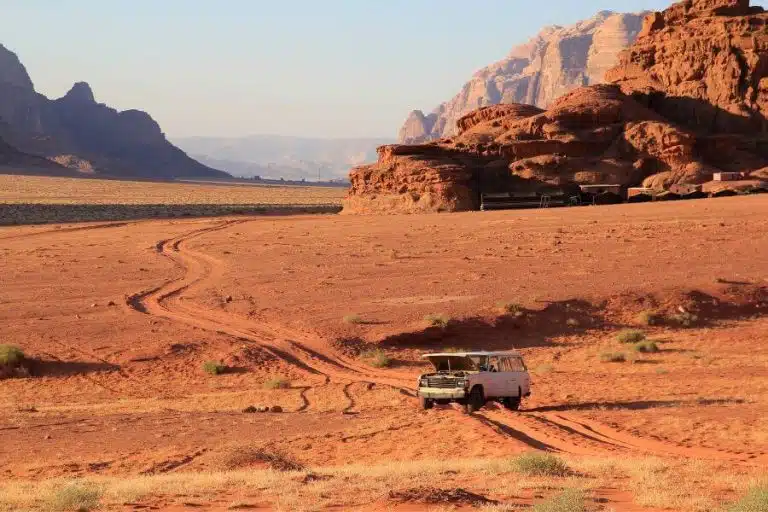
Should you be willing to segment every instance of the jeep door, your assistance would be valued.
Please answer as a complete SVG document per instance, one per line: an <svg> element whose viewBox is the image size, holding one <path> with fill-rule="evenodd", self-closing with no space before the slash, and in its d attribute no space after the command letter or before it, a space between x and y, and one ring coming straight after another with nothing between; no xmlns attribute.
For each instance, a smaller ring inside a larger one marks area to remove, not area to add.
<svg viewBox="0 0 768 512"><path fill-rule="evenodd" d="M489 373L487 374L488 380L488 389L485 394L489 397L497 398L506 396L506 392L510 375L505 369L504 362L504 358L498 357L491 357L489 360Z"/></svg>
<svg viewBox="0 0 768 512"><path fill-rule="evenodd" d="M501 366L503 370L503 387L502 394L498 395L501 397L514 397L518 396L519 382L519 375L515 370L515 366L513 362L513 358L507 357L502 358Z"/></svg>
<svg viewBox="0 0 768 512"><path fill-rule="evenodd" d="M526 367L521 357L510 357L510 363L516 377L515 378L516 383L515 392L513 396L517 396L518 390L522 397L528 394L530 390L530 377Z"/></svg>

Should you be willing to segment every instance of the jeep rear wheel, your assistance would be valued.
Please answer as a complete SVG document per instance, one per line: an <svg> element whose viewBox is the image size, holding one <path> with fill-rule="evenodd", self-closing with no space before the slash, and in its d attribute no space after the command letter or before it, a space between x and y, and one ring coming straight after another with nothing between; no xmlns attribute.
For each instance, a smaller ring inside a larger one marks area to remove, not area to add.
<svg viewBox="0 0 768 512"><path fill-rule="evenodd" d="M434 401L431 399L422 396L421 398L420 396L420 405L423 410L428 410L433 408L434 406Z"/></svg>
<svg viewBox="0 0 768 512"><path fill-rule="evenodd" d="M464 406L465 411L467 414L471 414L477 411L483 407L486 402L482 388L478 387L474 387L471 391L466 403Z"/></svg>
<svg viewBox="0 0 768 512"><path fill-rule="evenodd" d="M506 397L502 402L505 408L509 410L516 411L520 409L521 403L521 397Z"/></svg>

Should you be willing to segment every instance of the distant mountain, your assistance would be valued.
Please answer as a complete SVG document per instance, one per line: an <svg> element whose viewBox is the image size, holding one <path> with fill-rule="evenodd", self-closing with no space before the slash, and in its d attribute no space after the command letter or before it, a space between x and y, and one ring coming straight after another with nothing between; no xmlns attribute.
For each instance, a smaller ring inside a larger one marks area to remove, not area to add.
<svg viewBox="0 0 768 512"><path fill-rule="evenodd" d="M146 112L135 110L120 112L97 102L88 83L78 83L62 98L51 100L35 91L33 83L22 63L14 53L0 45L0 137L12 146L25 153L45 157L68 167L78 174L84 172L122 177L142 177L161 178L194 177L227 178L227 174L198 163L168 141L158 125Z"/></svg>
<svg viewBox="0 0 768 512"><path fill-rule="evenodd" d="M505 103L523 103L545 108L555 99L575 88L603 82L606 71L616 64L619 53L633 43L637 37L646 13L624 14L602 11L592 18L567 27L553 26L544 28L538 35L524 44L513 48L506 58L478 71L454 98L438 107L428 115L417 109L409 115L399 134L399 143L414 144L456 135L456 123L460 117L481 107Z"/></svg>
<svg viewBox="0 0 768 512"><path fill-rule="evenodd" d="M360 138L334 139L309 138L269 135L256 135L247 137L231 138L201 137L175 138L174 142L191 155L205 163L222 169L234 175L247 177L260 176L264 178L294 180L318 180L318 174L322 180L337 179L346 179L350 168L376 158L376 150L378 146L394 142L390 139Z"/></svg>

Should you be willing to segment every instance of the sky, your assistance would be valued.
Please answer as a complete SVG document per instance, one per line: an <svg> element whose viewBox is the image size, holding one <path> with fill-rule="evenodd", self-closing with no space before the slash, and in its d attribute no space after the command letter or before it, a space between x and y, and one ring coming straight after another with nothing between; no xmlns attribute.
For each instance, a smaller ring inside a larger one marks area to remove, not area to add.
<svg viewBox="0 0 768 512"><path fill-rule="evenodd" d="M608 9L626 12L665 8L670 0L548 0L543 3L519 0L38 0L0 0L0 42L20 56L39 92L51 97L62 97L76 81L91 83L97 100L120 110L135 108L150 112L169 137L271 134L335 138L348 137L394 137L408 113L416 108L428 111L457 93L473 72L505 56L512 47L528 39L548 24L570 24Z"/></svg>

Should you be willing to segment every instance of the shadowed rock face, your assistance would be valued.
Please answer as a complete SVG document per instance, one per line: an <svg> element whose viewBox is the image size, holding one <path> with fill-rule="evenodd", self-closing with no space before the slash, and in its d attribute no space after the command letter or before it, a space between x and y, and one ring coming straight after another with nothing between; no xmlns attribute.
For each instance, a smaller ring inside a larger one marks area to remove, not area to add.
<svg viewBox="0 0 768 512"><path fill-rule="evenodd" d="M619 65L606 74L613 83L579 88L560 97L545 110L529 105L499 105L481 108L456 120L457 135L421 145L387 146L380 149L378 163L351 170L352 184L344 210L348 212L392 211L405 212L456 211L477 208L480 192L535 192L555 187L566 190L578 184L611 184L665 188L675 184L697 184L712 180L712 174L721 170L748 172L754 180L765 180L768 155L765 112L768 107L768 14L742 0L686 0L647 17L637 42L622 54Z"/></svg>
<svg viewBox="0 0 768 512"><path fill-rule="evenodd" d="M73 161L72 170L80 173L84 167L99 173L116 176L168 178L181 177L227 177L227 174L202 165L168 142L157 123L146 113L134 110L119 112L105 105L97 103L89 84L82 82L76 84L63 98L51 100L36 92L26 70L15 54L0 46L0 137L23 152L48 158L65 164Z"/></svg>
<svg viewBox="0 0 768 512"><path fill-rule="evenodd" d="M547 27L530 41L513 49L506 58L477 72L454 99L441 105L428 115L418 110L410 114L399 134L399 142L407 144L420 143L455 135L456 123L460 117L476 109L501 103L526 103L545 108L558 97L578 87L602 83L606 71L616 64L618 54L633 42L640 30L644 14L620 14L604 11L592 18L568 27Z"/></svg>

